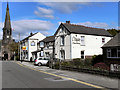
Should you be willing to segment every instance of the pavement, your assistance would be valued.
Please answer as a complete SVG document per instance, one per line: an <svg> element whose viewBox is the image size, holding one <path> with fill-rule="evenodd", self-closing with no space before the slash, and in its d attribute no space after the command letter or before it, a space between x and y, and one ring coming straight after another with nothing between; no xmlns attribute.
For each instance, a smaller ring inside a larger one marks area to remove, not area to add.
<svg viewBox="0 0 120 90"><path fill-rule="evenodd" d="M95 75L86 73L78 72L64 70L60 70L52 69L46 66L36 66L32 63L28 62L22 62L22 63L18 61L16 61L16 63L22 66L24 66L31 69L42 72L43 73L52 75L56 76L55 75L59 77L65 77L72 80L80 81L83 82L81 81L94 85L108 88L112 88L114 90L114 89L118 89L119 87L120 81L119 79L111 78L104 76ZM45 78L48 79L50 78Z"/></svg>

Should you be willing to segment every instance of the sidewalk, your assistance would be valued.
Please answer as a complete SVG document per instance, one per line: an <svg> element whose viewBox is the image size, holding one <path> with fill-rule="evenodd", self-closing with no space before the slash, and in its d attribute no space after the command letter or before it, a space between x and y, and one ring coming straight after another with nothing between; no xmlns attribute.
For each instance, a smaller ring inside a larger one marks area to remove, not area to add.
<svg viewBox="0 0 120 90"><path fill-rule="evenodd" d="M18 61L16 62L32 68L46 72L53 73L57 75L63 76L79 80L87 82L92 84L101 86L109 88L118 88L119 83L120 85L120 79L118 83L118 79L108 78L109 77L95 75L79 72L68 71L64 70L60 70L52 69L48 67L44 66L39 66L41 67L37 66L34 66L33 63L27 62L22 62L22 63Z"/></svg>

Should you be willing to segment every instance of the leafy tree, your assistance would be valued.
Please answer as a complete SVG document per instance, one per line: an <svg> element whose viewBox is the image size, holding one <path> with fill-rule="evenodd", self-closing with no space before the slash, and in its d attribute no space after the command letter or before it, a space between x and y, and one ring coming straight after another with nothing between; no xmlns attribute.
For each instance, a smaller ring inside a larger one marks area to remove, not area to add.
<svg viewBox="0 0 120 90"><path fill-rule="evenodd" d="M112 35L115 36L118 32L119 34L120 30L112 29L108 29L107 31Z"/></svg>

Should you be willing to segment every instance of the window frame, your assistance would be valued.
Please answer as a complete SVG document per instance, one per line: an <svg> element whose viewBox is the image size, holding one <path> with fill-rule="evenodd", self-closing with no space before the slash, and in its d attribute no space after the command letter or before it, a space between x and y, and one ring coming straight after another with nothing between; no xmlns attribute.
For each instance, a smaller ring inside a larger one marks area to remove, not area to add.
<svg viewBox="0 0 120 90"><path fill-rule="evenodd" d="M80 43L81 41L81 46L85 46L85 36L81 36ZM84 38L83 39L83 37L84 37Z"/></svg>
<svg viewBox="0 0 120 90"><path fill-rule="evenodd" d="M120 53L120 48L107 48L107 58L120 58L120 56L117 54ZM113 57L113 55L112 57L113 53L111 49L116 49L116 55L118 56ZM110 53L110 56L108 56L108 53ZM108 52L108 50L109 50L109 51Z"/></svg>
<svg viewBox="0 0 120 90"><path fill-rule="evenodd" d="M63 35L61 36L60 37L60 46L64 46L65 44L65 36Z"/></svg>
<svg viewBox="0 0 120 90"><path fill-rule="evenodd" d="M31 46L35 46L35 41L31 41ZM34 43L34 44L33 45L33 43Z"/></svg>

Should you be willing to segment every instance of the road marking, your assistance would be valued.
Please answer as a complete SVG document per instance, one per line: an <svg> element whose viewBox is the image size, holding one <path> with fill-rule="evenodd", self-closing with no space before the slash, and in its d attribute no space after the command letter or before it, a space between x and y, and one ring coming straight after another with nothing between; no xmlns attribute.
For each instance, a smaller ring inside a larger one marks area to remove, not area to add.
<svg viewBox="0 0 120 90"><path fill-rule="evenodd" d="M58 77L67 79L75 82L83 84L89 86L96 88L98 88L103 90L107 90L109 89L96 85L95 85L85 82L75 79L63 76L58 75L51 73L39 70L38 70L34 68L32 68L28 66L22 64L18 62L15 62L18 64L23 67L25 67L33 70L36 71L50 75Z"/></svg>

